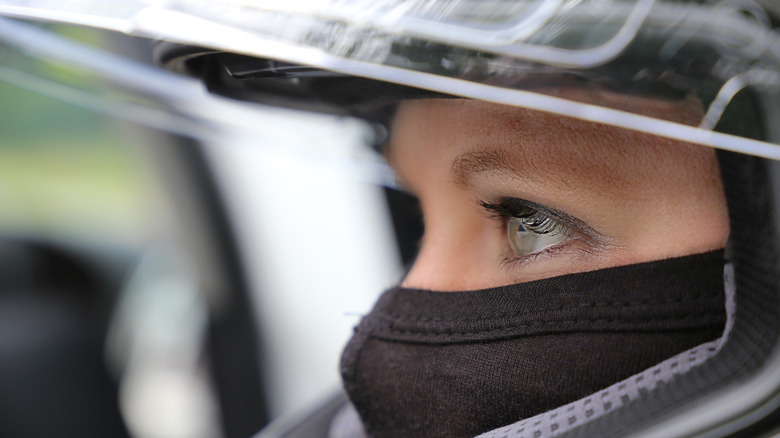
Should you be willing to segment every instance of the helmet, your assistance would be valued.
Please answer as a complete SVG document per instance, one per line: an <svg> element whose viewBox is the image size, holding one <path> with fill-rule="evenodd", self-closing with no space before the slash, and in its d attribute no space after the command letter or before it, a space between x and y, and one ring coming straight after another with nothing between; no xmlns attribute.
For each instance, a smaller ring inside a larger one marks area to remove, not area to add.
<svg viewBox="0 0 780 438"><path fill-rule="evenodd" d="M666 382L622 401L619 408L605 408L568 428L554 420L570 408L584 411L588 397L511 426L490 431L484 436L522 436L523 425L532 436L767 436L778 431L780 410L778 265L773 183L780 154L780 133L776 128L780 107L780 37L775 31L780 10L772 1L746 0L700 1L657 0L397 1L324 0L319 2L221 1L180 1L159 2L127 1L119 8L86 1L78 5L38 7L36 2L0 2L0 13L75 22L161 39L155 46L155 60L165 68L199 78L214 94L263 104L359 118L373 126L375 144L385 143L399 103L424 99L469 99L551 113L716 149L731 223L726 252L732 271L727 271L727 288L733 285L733 300L728 299L726 333L716 353L670 373ZM702 109L693 120L600 96L614 95L668 102L695 101ZM323 422L331 429L332 405L325 410L278 434L287 437Z"/></svg>

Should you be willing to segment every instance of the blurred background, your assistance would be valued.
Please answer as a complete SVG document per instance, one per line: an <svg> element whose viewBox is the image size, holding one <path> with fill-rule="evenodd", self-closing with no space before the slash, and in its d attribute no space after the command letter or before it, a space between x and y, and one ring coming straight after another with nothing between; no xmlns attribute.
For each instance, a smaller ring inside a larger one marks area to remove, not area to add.
<svg viewBox="0 0 780 438"><path fill-rule="evenodd" d="M387 203L412 203L395 192L381 187L382 159L369 144L375 131L355 120L224 101L211 97L194 82L165 73L166 80L182 82L182 93L199 96L201 120L180 113L171 103L134 91L134 84L116 85L107 75L44 53L0 40L0 412L0 436L7 437L248 437L275 418L298 414L339 390L338 359L352 327L381 291L397 281L414 248L399 249L395 232L421 234L419 222L392 220ZM139 73L151 70L151 41L67 26L34 24L33 31L63 37L96 50L87 55L74 51L72 57L110 63L100 52L118 53L135 60ZM198 133L207 125L209 135Z"/></svg>

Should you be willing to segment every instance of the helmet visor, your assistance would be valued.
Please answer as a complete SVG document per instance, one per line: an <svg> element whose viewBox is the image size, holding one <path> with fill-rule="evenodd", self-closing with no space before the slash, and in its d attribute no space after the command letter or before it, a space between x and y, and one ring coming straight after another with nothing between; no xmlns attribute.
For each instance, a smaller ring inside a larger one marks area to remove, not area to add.
<svg viewBox="0 0 780 438"><path fill-rule="evenodd" d="M247 62L247 58L222 58L218 64L219 71L228 71L228 88L260 90L279 89L282 81L291 89L304 83L311 90L337 75L348 75L450 95L537 109L623 127L710 146L778 159L778 136L767 122L774 115L780 85L780 38L772 29L771 15L755 2L688 2L653 0L606 1L602 0L448 1L292 1L283 3L257 0L179 1L68 2L66 7L43 1L0 1L0 13L81 23L276 61ZM641 96L664 100L697 99L701 104L700 115L682 120L659 116L639 105L621 105L621 99L603 99L559 90L572 88ZM751 107L759 113L746 118L758 129L731 128L745 121L723 123L724 115L746 113L729 107ZM388 98L372 87L356 96L360 104ZM343 106L345 102L324 100L326 105ZM399 97L395 90L389 99Z"/></svg>

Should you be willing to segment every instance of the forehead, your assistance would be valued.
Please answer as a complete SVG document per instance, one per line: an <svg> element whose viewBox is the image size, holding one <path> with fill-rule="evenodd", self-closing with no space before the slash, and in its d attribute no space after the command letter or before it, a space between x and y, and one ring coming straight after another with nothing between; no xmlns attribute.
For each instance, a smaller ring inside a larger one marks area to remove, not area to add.
<svg viewBox="0 0 780 438"><path fill-rule="evenodd" d="M536 111L462 99L432 99L402 102L395 121L389 156L403 179L413 184L420 163L449 165L451 169L451 177L457 184L466 185L471 177L490 171L503 172L527 181L543 181L564 187L571 186L604 193L604 188L621 184L640 184L654 178L658 171L675 174L690 166L697 166L701 155L715 154L705 148L624 129ZM672 102L598 94L597 98L613 100L612 105L630 107L650 115L691 123L701 117L701 107L695 101ZM594 99L585 91L574 97Z"/></svg>

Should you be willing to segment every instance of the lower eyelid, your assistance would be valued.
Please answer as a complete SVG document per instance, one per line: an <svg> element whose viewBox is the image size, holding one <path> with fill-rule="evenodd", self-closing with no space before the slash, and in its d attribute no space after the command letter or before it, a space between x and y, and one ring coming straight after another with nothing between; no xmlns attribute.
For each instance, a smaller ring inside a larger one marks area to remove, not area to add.
<svg viewBox="0 0 780 438"><path fill-rule="evenodd" d="M559 244L535 253L524 255L516 255L504 258L501 262L501 266L505 268L512 268L529 263L535 262L539 258L543 256L545 257L549 257L561 251L566 250L568 246L573 244L582 239L575 238L571 238Z"/></svg>

